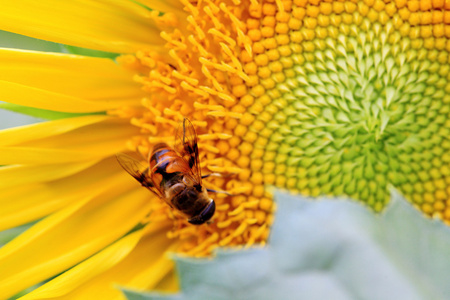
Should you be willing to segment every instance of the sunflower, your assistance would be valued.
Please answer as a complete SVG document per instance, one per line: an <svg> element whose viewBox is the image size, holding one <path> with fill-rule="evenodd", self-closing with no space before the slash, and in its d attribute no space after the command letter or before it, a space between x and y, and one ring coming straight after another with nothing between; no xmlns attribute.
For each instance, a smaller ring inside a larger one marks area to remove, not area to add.
<svg viewBox="0 0 450 300"><path fill-rule="evenodd" d="M450 95L449 70L450 4L443 1L365 0L331 2L315 0L273 1L187 1L112 0L96 1L17 0L4 2L0 11L0 29L58 43L120 54L114 59L79 55L0 49L0 99L21 106L63 113L66 118L0 131L0 230L36 221L28 230L0 249L0 296L6 298L38 283L47 281L22 299L124 299L117 286L144 289L176 290L176 277L166 253L173 252L191 256L208 256L219 246L249 247L255 244L264 244L268 236L274 208L271 195L265 187L270 185L309 195L347 195L379 211L389 202L389 187L395 187L425 214L450 222ZM115 153L124 152L147 158L154 144L172 140L179 122L188 116L197 130L203 174L218 172L228 176L204 179L205 187L226 191L233 195L215 194L216 212L211 224L192 226L135 182L116 162Z"/></svg>

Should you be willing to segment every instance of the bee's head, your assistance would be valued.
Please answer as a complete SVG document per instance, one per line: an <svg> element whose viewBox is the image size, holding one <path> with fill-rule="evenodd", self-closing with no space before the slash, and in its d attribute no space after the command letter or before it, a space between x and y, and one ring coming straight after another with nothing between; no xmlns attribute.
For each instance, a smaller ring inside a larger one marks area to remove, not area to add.
<svg viewBox="0 0 450 300"><path fill-rule="evenodd" d="M215 204L214 200L211 199L211 202L205 207L201 213L192 218L188 220L188 222L195 225L199 225L203 224L211 219L214 214L215 210Z"/></svg>

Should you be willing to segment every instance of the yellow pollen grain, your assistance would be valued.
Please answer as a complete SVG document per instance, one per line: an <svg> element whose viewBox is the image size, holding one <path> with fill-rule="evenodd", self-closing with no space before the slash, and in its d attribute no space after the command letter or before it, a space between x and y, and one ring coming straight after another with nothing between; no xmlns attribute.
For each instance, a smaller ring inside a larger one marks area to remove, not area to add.
<svg viewBox="0 0 450 300"><path fill-rule="evenodd" d="M220 228L225 228L229 227L232 223L232 221L228 219L229 220L227 220L217 223L217 227Z"/></svg>
<svg viewBox="0 0 450 300"><path fill-rule="evenodd" d="M180 84L181 87L187 90L195 93L199 95L199 96L206 97L208 96L208 93L198 88L196 88L192 86L187 82L186 81L182 81Z"/></svg>
<svg viewBox="0 0 450 300"><path fill-rule="evenodd" d="M236 57L233 52L229 47L229 46L223 43L220 43L220 45L222 49L227 55L231 60L233 65L237 70L242 71L242 66L240 62Z"/></svg>
<svg viewBox="0 0 450 300"><path fill-rule="evenodd" d="M200 110L208 110L215 111L220 110L225 110L225 108L223 106L219 105L215 105L203 104L199 102L194 102L194 108Z"/></svg>
<svg viewBox="0 0 450 300"><path fill-rule="evenodd" d="M202 73L205 77L211 81L214 88L215 89L205 86L200 86L200 90L201 89L208 93L213 95L217 95L219 92L223 92L224 89L215 76L213 76L205 64L202 67Z"/></svg>
<svg viewBox="0 0 450 300"><path fill-rule="evenodd" d="M235 40L234 40L228 36L225 35L225 34L214 28L208 31L208 33L220 39L221 39L227 43L232 47L235 47L236 45L236 44Z"/></svg>
<svg viewBox="0 0 450 300"><path fill-rule="evenodd" d="M233 136L232 135L221 133L216 133L212 134L206 134L198 135L198 139L201 141L213 140L222 139L222 140L229 139Z"/></svg>
<svg viewBox="0 0 450 300"><path fill-rule="evenodd" d="M173 69L172 74L174 77L179 79L185 81L194 86L198 85L199 81L197 79L193 78L187 76L182 74L175 70L174 71Z"/></svg>
<svg viewBox="0 0 450 300"><path fill-rule="evenodd" d="M175 49L186 50L187 47L186 44L181 41L179 41L175 39L170 35L163 31L159 35L169 43L172 44Z"/></svg>
<svg viewBox="0 0 450 300"><path fill-rule="evenodd" d="M237 101L231 96L225 93L218 93L218 97L223 100L229 102L233 103ZM240 118L241 116L241 114L231 113L224 112L223 114L216 116L228 116L236 118Z"/></svg>
<svg viewBox="0 0 450 300"><path fill-rule="evenodd" d="M242 206L247 209L257 209L259 204L259 200L258 199L254 200L251 200L252 197L250 197L250 201L248 202L243 202Z"/></svg>
<svg viewBox="0 0 450 300"><path fill-rule="evenodd" d="M201 144L201 148L202 146L205 151L206 151L217 154L220 152L218 148L208 144L203 143L199 143L199 148Z"/></svg>
<svg viewBox="0 0 450 300"><path fill-rule="evenodd" d="M215 29L220 30L222 27L223 26L221 22L215 17L215 13L212 11L211 6L206 6L204 9L204 11L209 18L212 22L214 25Z"/></svg>
<svg viewBox="0 0 450 300"><path fill-rule="evenodd" d="M192 15L191 15L187 17L187 21L195 28L196 34L200 40L204 40L206 36L205 35L204 31L202 29L197 23L195 19Z"/></svg>
<svg viewBox="0 0 450 300"><path fill-rule="evenodd" d="M164 115L167 116L173 116L179 119L182 119L183 117L183 115L178 111L173 110L169 108L165 108L163 112Z"/></svg>
<svg viewBox="0 0 450 300"><path fill-rule="evenodd" d="M198 253L207 248L210 244L218 241L219 239L219 234L216 232L214 232L214 233L204 240L202 243L197 246L186 252L187 255L194 255Z"/></svg>
<svg viewBox="0 0 450 300"><path fill-rule="evenodd" d="M246 230L248 226L247 222L242 222L244 223L241 223L237 229L233 232L232 236L235 237L239 236Z"/></svg>
<svg viewBox="0 0 450 300"><path fill-rule="evenodd" d="M176 49L170 49L168 53L171 58L175 60L181 71L186 72L190 71L189 70L189 68L187 66L180 57L179 58L175 50Z"/></svg>

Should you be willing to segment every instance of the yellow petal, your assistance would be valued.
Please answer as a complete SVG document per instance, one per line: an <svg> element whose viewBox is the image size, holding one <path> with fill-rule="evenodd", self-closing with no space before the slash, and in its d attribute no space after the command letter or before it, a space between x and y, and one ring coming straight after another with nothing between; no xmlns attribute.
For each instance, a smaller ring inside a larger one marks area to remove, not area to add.
<svg viewBox="0 0 450 300"><path fill-rule="evenodd" d="M167 13L169 12L173 12L177 11L178 12L182 12L183 10L183 6L181 1L175 0L136 0L140 3L150 8L158 11Z"/></svg>
<svg viewBox="0 0 450 300"><path fill-rule="evenodd" d="M24 297L21 299L98 299L98 295L102 295L102 299L125 299L118 289L119 285L124 286L131 285L136 288L151 288L173 269L173 264L164 253L175 245L166 237L167 224L149 224L151 233L147 233L132 250L130 246L135 245L136 237L127 237L83 262ZM138 232L140 238L143 232Z"/></svg>
<svg viewBox="0 0 450 300"><path fill-rule="evenodd" d="M15 145L28 141L31 141L48 137L57 135L91 124L97 123L105 120L112 119L112 117L104 115L93 115L91 116L85 116L73 118L57 120L18 127L6 129L0 131L0 146Z"/></svg>
<svg viewBox="0 0 450 300"><path fill-rule="evenodd" d="M114 189L114 187L133 180L128 174L121 169L115 158L106 159L95 165L74 175L57 180L41 183L33 183L22 185L19 189L16 186L0 189L0 230L12 228L38 219L48 215L71 204L88 198L88 196L93 197L108 189Z"/></svg>
<svg viewBox="0 0 450 300"><path fill-rule="evenodd" d="M123 185L119 185L84 203L77 203L50 216L32 227L14 240L0 249L0 296L8 297L27 287L53 276L69 268L94 254L122 236L136 225L148 212L150 208L150 193L144 189L136 189L135 185L131 186L125 182Z"/></svg>
<svg viewBox="0 0 450 300"><path fill-rule="evenodd" d="M122 170L114 157L104 160L104 157L123 151L127 140L131 136L138 134L137 128L128 124L126 120L105 116L87 116L83 117L48 122L20 128L15 128L0 132L0 142L9 142L16 145L0 146L0 163L9 163L14 164L29 163L25 166L17 166L6 168L0 168L0 223L0 229L10 228L42 217L90 194L96 194L108 187L113 187L111 176L118 174L122 177L114 184L121 184L120 180L133 181L131 177ZM34 165L43 165L42 169ZM20 184L21 188L16 187Z"/></svg>
<svg viewBox="0 0 450 300"><path fill-rule="evenodd" d="M125 151L126 143L130 136L134 136L139 134L138 128L131 125L124 119L112 118L91 125L85 126L63 134L42 139L25 142L17 146L0 146L0 165L15 164L49 164L78 162L92 160L98 161L104 157L110 156L116 153Z"/></svg>
<svg viewBox="0 0 450 300"><path fill-rule="evenodd" d="M119 103L97 102L87 101L81 98L66 95L15 83L0 80L0 100L10 103L31 107L55 111L74 113L83 113L104 111L121 106L121 104Z"/></svg>
<svg viewBox="0 0 450 300"><path fill-rule="evenodd" d="M7 49L0 49L0 80L55 93L91 101L103 101L125 103L141 99L144 95L139 84L132 80L133 75L129 72L109 59L88 57L58 53L26 51Z"/></svg>
<svg viewBox="0 0 450 300"><path fill-rule="evenodd" d="M91 166L97 162L95 161L88 161L86 162L82 162L61 164L21 166L8 166L0 167L0 189L3 188L29 184L30 183L51 181L77 173Z"/></svg>
<svg viewBox="0 0 450 300"><path fill-rule="evenodd" d="M126 236L97 254L83 262L37 289L23 297L20 299L45 299L62 296L68 293L72 287L90 280L97 275L102 273L118 263L134 248L142 236L143 230L139 230Z"/></svg>
<svg viewBox="0 0 450 300"><path fill-rule="evenodd" d="M130 125L128 119L121 119L115 117L90 125L84 126L57 136L50 136L42 139L26 141L16 146L39 148L50 148L74 150L86 152L97 152L101 155L106 156L110 153L116 153L116 149L123 149L125 146L125 141L129 140L132 136L138 135L139 131L137 127ZM111 146L115 152L111 152L111 149L107 150Z"/></svg>
<svg viewBox="0 0 450 300"><path fill-rule="evenodd" d="M17 0L13 1L2 1L0 13L0 29L45 40L92 49L122 53L131 53L139 50L153 48L157 45L162 45L162 40L150 17L150 11L132 1L120 0L91 1L81 0L62 1L56 0L43 0L39 1L29 0Z"/></svg>
<svg viewBox="0 0 450 300"><path fill-rule="evenodd" d="M153 289L158 291L172 293L172 294L180 290L177 273L173 270L167 274L158 284L158 285Z"/></svg>
<svg viewBox="0 0 450 300"><path fill-rule="evenodd" d="M110 153L100 153L84 152L64 150L32 148L18 147L0 147L0 165L17 164L38 164L61 163L85 161L95 159L99 159L99 156L104 156L104 154L112 154ZM118 152L113 150L113 153Z"/></svg>

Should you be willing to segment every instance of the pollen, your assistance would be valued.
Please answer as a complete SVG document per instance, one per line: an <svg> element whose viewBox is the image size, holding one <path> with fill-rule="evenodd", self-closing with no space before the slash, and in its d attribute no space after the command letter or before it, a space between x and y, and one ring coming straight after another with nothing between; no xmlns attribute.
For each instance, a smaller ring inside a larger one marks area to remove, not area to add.
<svg viewBox="0 0 450 300"><path fill-rule="evenodd" d="M125 107L109 113L125 118L141 129L141 134L128 142L129 150L139 152L146 158L154 143L173 140L176 128L184 116L191 120L197 130L202 174L221 173L223 177L210 177L203 180L205 187L231 194L210 193L217 207L212 223L194 227L166 205L155 204L154 220L171 224L169 237L179 241L179 251L194 256L209 255L218 246L265 244L275 210L268 185L311 196L327 195L351 197L380 212L390 200L389 186L395 187L419 209L427 215L450 223L450 162L448 137L450 133L449 66L450 15L443 1L386 1L377 0L332 2L315 0L287 1L275 0L266 2L214 1L185 2L185 11L165 17L164 12L152 14L161 26L161 37L165 40L164 51L143 51L118 58L120 64L136 73L135 79L149 95L142 101L142 107Z"/></svg>
<svg viewBox="0 0 450 300"><path fill-rule="evenodd" d="M212 176L203 180L205 188L227 192L233 196L221 193L209 193L216 203L216 212L210 223L199 226L190 225L179 213L157 199L150 200L155 204L152 213L144 222L157 222L172 224L168 233L169 238L179 241L178 251L193 256L203 256L211 254L216 247L238 245L249 247L255 244L264 244L268 236L274 208L271 197L264 190L262 174L252 175L250 170L252 143L244 144L242 137L246 135L248 126L255 118L247 112L250 107L254 108L254 97L248 91L253 90L261 96L267 87L273 88L275 84L268 74L270 80L263 85L254 84L258 77L252 77L259 66L279 59L280 55L278 50L259 55L252 43L261 39L272 37L278 32L288 32L288 27L282 25L275 29L276 18L259 21L248 17L249 8L236 4L227 4L217 1L186 5L186 15L179 16L178 23L183 23L183 31L166 25L160 35L166 42L166 55L144 51L135 56L123 56L118 60L124 67L139 72L135 77L149 95L142 102L143 109L125 107L109 113L130 119L132 124L141 128L142 135L133 138L128 150L138 152L146 158L155 143L174 140L175 131L180 121L185 117L190 118L198 134L199 158L203 174L220 173L221 177ZM254 15L259 10L274 16L278 6L265 5L249 9ZM274 39L265 43L265 47L275 49L278 45ZM158 19L165 14L153 14L154 18ZM281 66L273 65L274 69L281 70ZM280 41L286 45L288 40Z"/></svg>

